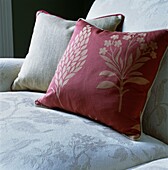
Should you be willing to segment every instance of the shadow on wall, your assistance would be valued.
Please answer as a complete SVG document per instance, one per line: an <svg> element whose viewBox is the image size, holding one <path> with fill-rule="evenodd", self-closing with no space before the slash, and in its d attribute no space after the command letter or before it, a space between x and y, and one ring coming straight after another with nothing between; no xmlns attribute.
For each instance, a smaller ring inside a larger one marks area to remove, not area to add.
<svg viewBox="0 0 168 170"><path fill-rule="evenodd" d="M18 0L13 0L12 3L13 17L13 21L14 51L14 56L18 58L24 58L26 55L28 51L29 46L34 25L35 21L35 15L38 10L45 10L50 13L61 17L67 19L76 20L81 17L85 18L94 0L72 0L70 1L64 0Z"/></svg>

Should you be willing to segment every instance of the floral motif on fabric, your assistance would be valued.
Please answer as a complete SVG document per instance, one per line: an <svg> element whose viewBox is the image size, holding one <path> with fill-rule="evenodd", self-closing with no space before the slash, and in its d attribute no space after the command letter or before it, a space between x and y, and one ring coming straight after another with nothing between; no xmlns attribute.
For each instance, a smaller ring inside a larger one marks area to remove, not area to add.
<svg viewBox="0 0 168 170"><path fill-rule="evenodd" d="M145 63L152 59L156 59L157 55L155 51L157 48L157 43L151 41L148 45L145 40L146 34L147 33L141 33L137 34L133 33L128 33L122 37L119 36L121 35L112 35L109 40L105 40L104 43L104 47L100 48L100 49L99 53L101 57L105 62L106 65L108 66L109 70L104 70L100 72L99 76L111 77L114 76L119 82L119 84L116 84L113 80L112 78L112 81L103 81L99 83L97 87L98 89L102 89L117 88L119 93L120 100L119 101L118 112L121 112L123 95L130 90L124 86L128 83L135 83L139 85L145 85L149 83L149 82L144 76L143 78L143 73L139 70ZM127 48L123 47L123 45L124 41L127 41ZM131 49L136 47L134 46L137 46L136 53ZM124 52L125 54L123 58L123 50L125 50Z"/></svg>

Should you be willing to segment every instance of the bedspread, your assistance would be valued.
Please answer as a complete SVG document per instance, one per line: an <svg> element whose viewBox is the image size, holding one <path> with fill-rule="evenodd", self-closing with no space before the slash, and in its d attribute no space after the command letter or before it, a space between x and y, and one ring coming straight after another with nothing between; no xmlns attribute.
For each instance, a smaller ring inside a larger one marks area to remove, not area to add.
<svg viewBox="0 0 168 170"><path fill-rule="evenodd" d="M34 101L43 95L42 93L24 92L2 92L0 95L0 170L39 170L60 170L67 169L78 170L82 169L101 170L125 169L151 161L156 159L163 158L168 156L168 145L165 144L147 135L143 134L140 141L132 141L124 136L105 126L82 117L68 113L35 106Z"/></svg>

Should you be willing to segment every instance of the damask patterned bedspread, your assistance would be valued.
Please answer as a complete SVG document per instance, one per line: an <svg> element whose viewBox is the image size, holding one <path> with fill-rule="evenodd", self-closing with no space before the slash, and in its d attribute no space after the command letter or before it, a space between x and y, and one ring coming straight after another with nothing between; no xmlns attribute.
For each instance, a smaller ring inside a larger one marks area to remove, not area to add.
<svg viewBox="0 0 168 170"><path fill-rule="evenodd" d="M4 93L0 93L0 170L86 170L116 170L125 169L161 158L168 157L168 145L165 144L147 135L143 134L141 140L136 142L126 138L126 137L107 127L92 121L69 113L43 108L35 106L34 101L43 95L42 93L22 92L6 92Z"/></svg>

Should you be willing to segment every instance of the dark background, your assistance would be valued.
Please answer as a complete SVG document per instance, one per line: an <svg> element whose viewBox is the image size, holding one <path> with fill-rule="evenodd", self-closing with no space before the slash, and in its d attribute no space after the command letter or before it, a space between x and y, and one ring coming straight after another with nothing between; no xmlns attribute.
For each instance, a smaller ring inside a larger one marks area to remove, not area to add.
<svg viewBox="0 0 168 170"><path fill-rule="evenodd" d="M12 1L13 21L13 25L14 45L14 56L18 58L24 58L27 54L31 38L34 25L36 12L39 10L45 10L51 14L59 16L63 18L72 20L76 20L81 17L81 18L85 18L94 0L14 0Z"/></svg>

